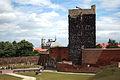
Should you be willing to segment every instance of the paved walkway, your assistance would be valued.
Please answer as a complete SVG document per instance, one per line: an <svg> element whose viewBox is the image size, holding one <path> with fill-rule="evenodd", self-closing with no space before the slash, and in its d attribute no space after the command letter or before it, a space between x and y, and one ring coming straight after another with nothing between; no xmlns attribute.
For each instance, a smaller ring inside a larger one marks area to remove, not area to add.
<svg viewBox="0 0 120 80"><path fill-rule="evenodd" d="M36 80L36 78L35 77L31 77L22 75L11 73L6 73L6 74L17 77L24 78L21 80Z"/></svg>
<svg viewBox="0 0 120 80"><path fill-rule="evenodd" d="M75 74L88 75L95 75L97 74L91 73L78 73L66 72L58 72L55 70L45 70L42 72L53 72L66 74Z"/></svg>

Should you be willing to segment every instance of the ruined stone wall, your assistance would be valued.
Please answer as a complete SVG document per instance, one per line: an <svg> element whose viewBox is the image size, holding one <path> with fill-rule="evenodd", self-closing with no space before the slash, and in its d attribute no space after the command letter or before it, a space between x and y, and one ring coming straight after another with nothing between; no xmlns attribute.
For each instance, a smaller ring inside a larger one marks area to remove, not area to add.
<svg viewBox="0 0 120 80"><path fill-rule="evenodd" d="M39 61L40 56L28 56L24 57L18 57L4 58L0 58L0 65L7 65L11 64L18 65L16 64L23 65L24 64L37 65Z"/></svg>
<svg viewBox="0 0 120 80"><path fill-rule="evenodd" d="M95 22L96 18L94 17L96 17L95 12L95 5L91 6L91 9L75 9L69 10L69 60L72 60L73 64L77 65L81 65L82 61L81 57L82 58L81 48L95 48L96 42L96 31Z"/></svg>
<svg viewBox="0 0 120 80"><path fill-rule="evenodd" d="M49 59L49 54L41 54L39 59L39 63L37 63L41 65L44 66L48 63Z"/></svg>
<svg viewBox="0 0 120 80"><path fill-rule="evenodd" d="M112 66L116 67L117 66L118 66L119 61L120 63L120 48L111 48L109 49L83 49L82 52L82 64L90 65L94 67L109 66L112 64Z"/></svg>
<svg viewBox="0 0 120 80"><path fill-rule="evenodd" d="M63 63L57 63L57 71L62 72L78 72L82 73L80 72L85 73L83 72L88 73L95 73L101 70L99 69L101 68L93 67L87 67L83 66L71 65Z"/></svg>
<svg viewBox="0 0 120 80"><path fill-rule="evenodd" d="M80 72L84 73L82 72L89 73L96 73L103 69L113 67L118 67L116 63L113 63L109 65L101 66L97 67L93 66L89 66L88 68L88 66L83 64L81 65L72 65L61 62L60 62L58 63L57 64L57 71L64 72Z"/></svg>
<svg viewBox="0 0 120 80"><path fill-rule="evenodd" d="M53 47L55 48L50 48L49 52L49 56L52 57L54 57L57 61L58 59L58 63L59 62L63 60L68 60L69 55L68 54L68 48L66 47Z"/></svg>
<svg viewBox="0 0 120 80"><path fill-rule="evenodd" d="M52 47L54 48L50 48L49 53L49 58L48 62L47 62L49 66L57 68L56 67L57 62L59 62L64 60L68 60L69 55L68 52L68 48L66 47Z"/></svg>
<svg viewBox="0 0 120 80"><path fill-rule="evenodd" d="M82 49L82 65L73 65L69 63L71 62L61 62L57 63L57 69L58 71L69 72L86 72L95 73L100 71L101 69L113 67L119 67L120 61L120 48L116 48L102 49L93 48L91 49Z"/></svg>

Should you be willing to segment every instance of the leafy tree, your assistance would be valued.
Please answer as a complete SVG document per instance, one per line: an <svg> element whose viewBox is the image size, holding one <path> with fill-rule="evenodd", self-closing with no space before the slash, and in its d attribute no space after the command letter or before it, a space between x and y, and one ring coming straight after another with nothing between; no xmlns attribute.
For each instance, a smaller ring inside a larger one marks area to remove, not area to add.
<svg viewBox="0 0 120 80"><path fill-rule="evenodd" d="M27 41L23 40L19 41L21 42L18 42L17 46L17 50L16 55L19 56L28 56L32 55L33 48L33 44Z"/></svg>
<svg viewBox="0 0 120 80"><path fill-rule="evenodd" d="M0 45L0 57L13 57L15 54L15 48L12 43L11 44L8 40L7 42L1 42Z"/></svg>
<svg viewBox="0 0 120 80"><path fill-rule="evenodd" d="M16 54L18 47L18 45L16 41L13 41L12 43L15 49L14 48L15 53L14 57L17 57L17 54Z"/></svg>
<svg viewBox="0 0 120 80"><path fill-rule="evenodd" d="M34 49L33 54L37 54L41 52L37 51L39 50L35 50Z"/></svg>
<svg viewBox="0 0 120 80"><path fill-rule="evenodd" d="M102 45L98 44L97 46L96 44L96 48L102 48Z"/></svg>
<svg viewBox="0 0 120 80"><path fill-rule="evenodd" d="M13 57L24 56L28 56L32 55L33 45L33 44L27 41L23 40L21 40L21 41L17 43L18 42L14 41L12 43L8 41L6 42L1 41L0 44L0 57Z"/></svg>
<svg viewBox="0 0 120 80"><path fill-rule="evenodd" d="M0 56L1 58L4 54L4 42L2 42L4 41L0 42Z"/></svg>
<svg viewBox="0 0 120 80"><path fill-rule="evenodd" d="M118 48L118 43L114 40L109 39L108 44L106 47L107 48Z"/></svg>
<svg viewBox="0 0 120 80"><path fill-rule="evenodd" d="M38 56L42 53L39 52L41 51L35 50L33 51L33 55Z"/></svg>

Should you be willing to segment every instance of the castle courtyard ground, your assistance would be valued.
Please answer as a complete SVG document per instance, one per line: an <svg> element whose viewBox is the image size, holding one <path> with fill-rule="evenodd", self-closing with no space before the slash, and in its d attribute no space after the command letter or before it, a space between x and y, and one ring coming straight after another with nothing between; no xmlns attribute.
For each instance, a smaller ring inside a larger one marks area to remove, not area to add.
<svg viewBox="0 0 120 80"><path fill-rule="evenodd" d="M84 73L74 73L62 72L58 72L55 70L45 70L43 71L38 75L35 74L35 72L30 72L16 73L10 73L0 74L1 77L3 77L1 75L5 75L13 77L12 78L12 80L88 80L88 78L92 77L92 76L96 74ZM11 80L9 79L11 78L7 79L7 77L3 79L0 79L1 80ZM14 78L15 76L15 79Z"/></svg>
<svg viewBox="0 0 120 80"><path fill-rule="evenodd" d="M31 72L19 73L20 75L31 76L36 78L36 80L87 80L91 77L95 75L96 74L84 73L74 73L62 72L58 72L50 70L46 70L42 72L38 75L35 75L35 72Z"/></svg>

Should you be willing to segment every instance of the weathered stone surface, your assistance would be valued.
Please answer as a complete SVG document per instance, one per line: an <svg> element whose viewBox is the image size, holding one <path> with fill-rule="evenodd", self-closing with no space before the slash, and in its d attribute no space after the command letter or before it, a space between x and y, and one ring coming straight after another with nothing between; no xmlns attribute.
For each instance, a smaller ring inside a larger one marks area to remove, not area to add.
<svg viewBox="0 0 120 80"><path fill-rule="evenodd" d="M95 11L95 7L94 5L90 7L92 8L90 9L75 9L69 10L69 17L68 15L69 19L69 59L72 60L73 64L77 65L81 65L82 62L80 61L82 60L81 57L82 56L81 53L81 48L95 48L96 42L96 34L95 19L96 21L95 16L96 18Z"/></svg>
<svg viewBox="0 0 120 80"><path fill-rule="evenodd" d="M101 69L115 67L119 67L120 65L120 48L117 48L103 49L91 48L93 49L86 48L88 49L82 49L82 65L73 65L69 63L71 62L63 62L65 63L61 62L57 63L57 71L70 72L85 72L92 73L90 72L94 73L99 72Z"/></svg>
<svg viewBox="0 0 120 80"><path fill-rule="evenodd" d="M0 58L0 65L7 65L11 64L18 65L16 64L20 65L27 64L33 65L37 65L39 61L40 56L26 56L24 57L18 57L4 58Z"/></svg>
<svg viewBox="0 0 120 80"><path fill-rule="evenodd" d="M48 63L48 66L52 67L56 67L57 62L65 61L68 60L68 47L52 47L54 48L50 48L49 53L49 59L47 63Z"/></svg>

